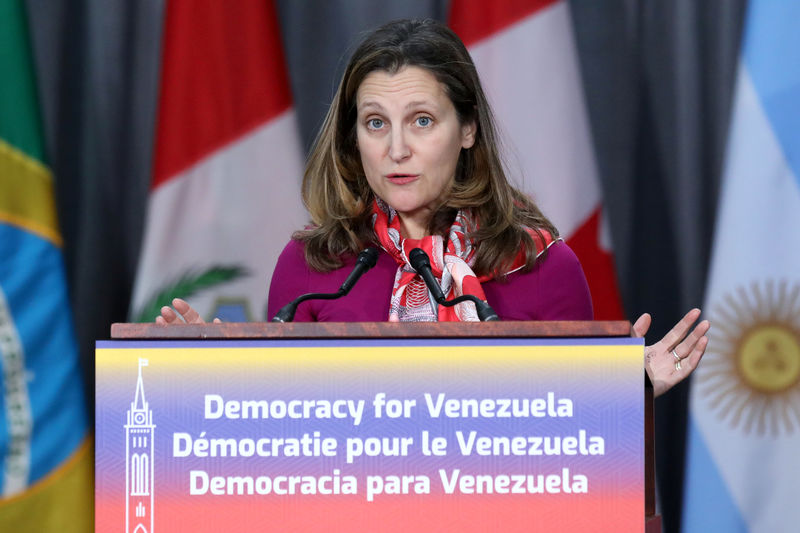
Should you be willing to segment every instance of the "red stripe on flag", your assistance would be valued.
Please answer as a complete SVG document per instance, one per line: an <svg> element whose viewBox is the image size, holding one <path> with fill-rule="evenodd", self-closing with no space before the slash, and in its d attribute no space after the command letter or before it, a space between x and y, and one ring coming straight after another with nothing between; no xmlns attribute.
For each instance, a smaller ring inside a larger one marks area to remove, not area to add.
<svg viewBox="0 0 800 533"><path fill-rule="evenodd" d="M156 153L152 188L185 169L212 152L291 107L291 96L275 10L272 0L243 0L232 3L215 0L170 0L167 4L165 28Z"/></svg>
<svg viewBox="0 0 800 533"><path fill-rule="evenodd" d="M544 8L556 3L559 0L453 0L451 6L449 17L449 25L468 47L485 38L519 21Z"/></svg>
<svg viewBox="0 0 800 533"><path fill-rule="evenodd" d="M593 302L594 316L595 320L617 320L624 319L624 314L616 277L614 263L612 254L600 248L598 240L600 233L600 208L598 207L584 223L567 239L567 243L577 255L584 270L590 290Z"/></svg>

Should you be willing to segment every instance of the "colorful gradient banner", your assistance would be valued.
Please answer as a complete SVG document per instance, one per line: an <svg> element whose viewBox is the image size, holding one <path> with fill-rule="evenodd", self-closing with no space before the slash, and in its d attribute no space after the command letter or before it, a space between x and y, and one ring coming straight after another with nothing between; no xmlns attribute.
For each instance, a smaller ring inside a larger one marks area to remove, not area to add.
<svg viewBox="0 0 800 533"><path fill-rule="evenodd" d="M397 531L562 531L644 531L643 375L641 339L522 340L513 339L469 340L223 341L112 341L96 343L96 532L264 531L387 532Z"/></svg>

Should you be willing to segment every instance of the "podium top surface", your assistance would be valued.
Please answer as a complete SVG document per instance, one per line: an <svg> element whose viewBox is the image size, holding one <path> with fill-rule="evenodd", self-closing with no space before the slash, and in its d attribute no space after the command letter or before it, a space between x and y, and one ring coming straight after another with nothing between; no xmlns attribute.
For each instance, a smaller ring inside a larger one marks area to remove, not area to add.
<svg viewBox="0 0 800 533"><path fill-rule="evenodd" d="M629 321L504 321L484 323L405 323L383 322L323 323L246 323L158 325L154 323L116 323L111 325L111 339L243 339L276 338L325 338L329 337L352 338L475 338L497 337L512 338L585 337L630 337L631 325Z"/></svg>

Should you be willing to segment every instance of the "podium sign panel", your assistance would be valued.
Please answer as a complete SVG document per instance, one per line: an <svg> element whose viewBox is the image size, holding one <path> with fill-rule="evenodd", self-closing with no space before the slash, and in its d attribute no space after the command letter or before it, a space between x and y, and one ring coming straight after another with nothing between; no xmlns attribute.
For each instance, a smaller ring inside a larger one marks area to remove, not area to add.
<svg viewBox="0 0 800 533"><path fill-rule="evenodd" d="M96 347L96 532L300 531L341 532L443 531L644 532L644 429L642 339L492 339L177 341L100 341Z"/></svg>

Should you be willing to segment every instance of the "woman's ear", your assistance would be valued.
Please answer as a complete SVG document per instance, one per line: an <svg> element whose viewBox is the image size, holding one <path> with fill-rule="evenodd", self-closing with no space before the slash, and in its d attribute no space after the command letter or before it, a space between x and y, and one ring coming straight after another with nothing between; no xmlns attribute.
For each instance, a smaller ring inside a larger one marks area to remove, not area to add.
<svg viewBox="0 0 800 533"><path fill-rule="evenodd" d="M462 140L462 148L467 149L471 148L474 144L477 131L477 126L475 120L467 122L461 126Z"/></svg>

